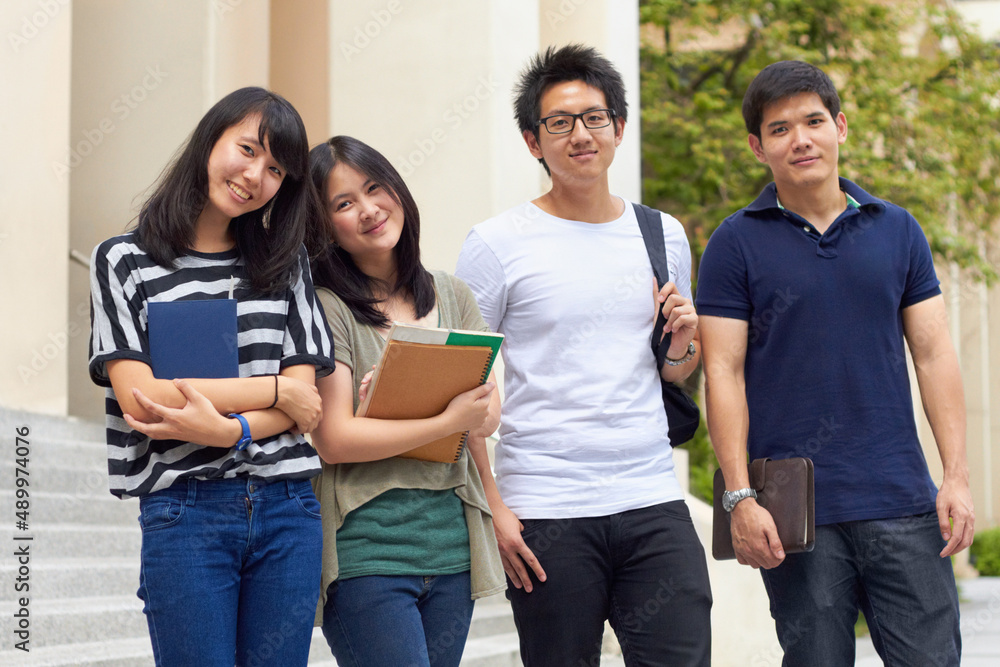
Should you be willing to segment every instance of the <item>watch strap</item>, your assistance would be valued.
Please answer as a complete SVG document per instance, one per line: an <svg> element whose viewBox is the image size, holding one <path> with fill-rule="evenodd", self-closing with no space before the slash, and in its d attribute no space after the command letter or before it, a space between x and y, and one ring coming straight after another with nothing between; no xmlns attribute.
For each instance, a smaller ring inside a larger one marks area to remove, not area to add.
<svg viewBox="0 0 1000 667"><path fill-rule="evenodd" d="M252 442L252 438L248 422L244 416L238 413L231 413L227 416L237 420L241 423L242 435L235 445L236 451L242 451Z"/></svg>
<svg viewBox="0 0 1000 667"><path fill-rule="evenodd" d="M740 501L749 498L756 498L758 493L752 488L747 487L733 491L725 491L723 502L724 508L727 512L731 512Z"/></svg>
<svg viewBox="0 0 1000 667"><path fill-rule="evenodd" d="M688 362L694 358L696 352L696 348L692 340L689 344L685 356L679 359L672 359L667 356L664 357L664 364L671 366L678 366Z"/></svg>

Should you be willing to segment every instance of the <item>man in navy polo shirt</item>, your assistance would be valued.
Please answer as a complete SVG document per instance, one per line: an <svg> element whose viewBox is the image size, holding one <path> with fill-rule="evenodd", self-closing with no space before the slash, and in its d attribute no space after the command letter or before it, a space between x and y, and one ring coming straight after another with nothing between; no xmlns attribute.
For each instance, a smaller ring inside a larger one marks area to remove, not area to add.
<svg viewBox="0 0 1000 667"><path fill-rule="evenodd" d="M965 449L965 406L958 363L948 330L946 312L927 241L915 219L903 209L874 197L838 174L839 146L847 140L848 128L835 87L823 71L800 61L774 62L758 74L744 96L743 113L753 154L771 169L774 180L753 203L726 219L713 235L702 258L697 295L706 376L708 425L726 483L734 546L739 562L761 569L786 666L847 666L855 664L854 626L859 609L865 613L877 653L890 665L959 665L961 645L956 590L949 557L972 543L974 519ZM817 542L812 553L784 554L772 518L748 492L747 454L752 459L809 456L815 464ZM903 339L909 345L925 411L932 428L945 472L939 489L931 479L917 436Z"/></svg>

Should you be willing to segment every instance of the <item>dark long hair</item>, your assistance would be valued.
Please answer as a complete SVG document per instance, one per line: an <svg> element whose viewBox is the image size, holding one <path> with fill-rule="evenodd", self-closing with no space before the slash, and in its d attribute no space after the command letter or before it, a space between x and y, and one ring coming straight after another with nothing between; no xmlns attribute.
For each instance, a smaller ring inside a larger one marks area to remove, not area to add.
<svg viewBox="0 0 1000 667"><path fill-rule="evenodd" d="M419 238L420 222L418 208L407 186L397 171L381 153L357 139L341 135L315 147L309 153L310 178L326 210L329 202L329 177L336 164L342 163L356 170L385 189L401 208L404 215L402 233L394 249L396 265L396 284L380 286L390 293L407 292L413 297L417 318L426 316L434 306L435 298L432 277L420 262ZM332 244L312 263L313 285L328 288L344 301L357 321L377 327L387 326L390 322L379 308L380 300L373 295L377 280L363 273L344 249ZM329 213L323 219L329 220ZM324 229L329 230L328 222Z"/></svg>
<svg viewBox="0 0 1000 667"><path fill-rule="evenodd" d="M319 233L323 212L315 190L308 178L308 142L304 126L298 112L283 97L259 87L246 87L226 95L206 113L179 154L165 170L152 194L142 207L135 232L138 244L159 265L169 267L192 246L195 222L206 205L208 194L208 160L213 147L225 131L249 117L260 116L258 138L262 145L267 138L270 152L285 171L284 179L271 201L255 211L234 218L230 224L238 252L243 260L254 293L273 293L286 289L297 268L297 253L304 242L314 255L319 252L327 240Z"/></svg>

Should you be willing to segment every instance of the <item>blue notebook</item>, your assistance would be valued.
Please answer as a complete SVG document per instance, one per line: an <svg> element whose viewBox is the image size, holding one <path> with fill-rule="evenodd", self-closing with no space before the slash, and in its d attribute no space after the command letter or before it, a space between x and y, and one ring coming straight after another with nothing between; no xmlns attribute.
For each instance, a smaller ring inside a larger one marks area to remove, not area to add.
<svg viewBox="0 0 1000 667"><path fill-rule="evenodd" d="M209 300L186 300L170 302L147 302L148 333L153 374L158 379L193 378L218 378L239 377L237 314L237 301L233 299L213 299Z"/></svg>

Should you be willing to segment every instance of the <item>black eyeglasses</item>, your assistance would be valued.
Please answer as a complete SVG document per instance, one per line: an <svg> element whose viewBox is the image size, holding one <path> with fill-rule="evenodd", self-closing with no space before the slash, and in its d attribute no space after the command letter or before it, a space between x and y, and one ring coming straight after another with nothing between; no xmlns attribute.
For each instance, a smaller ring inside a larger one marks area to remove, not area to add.
<svg viewBox="0 0 1000 667"><path fill-rule="evenodd" d="M569 133L574 129L576 120L579 118L586 128L591 130L606 127L611 124L616 112L611 109L596 109L577 114L559 114L546 117L537 121L537 125L544 125L547 131L551 134Z"/></svg>

